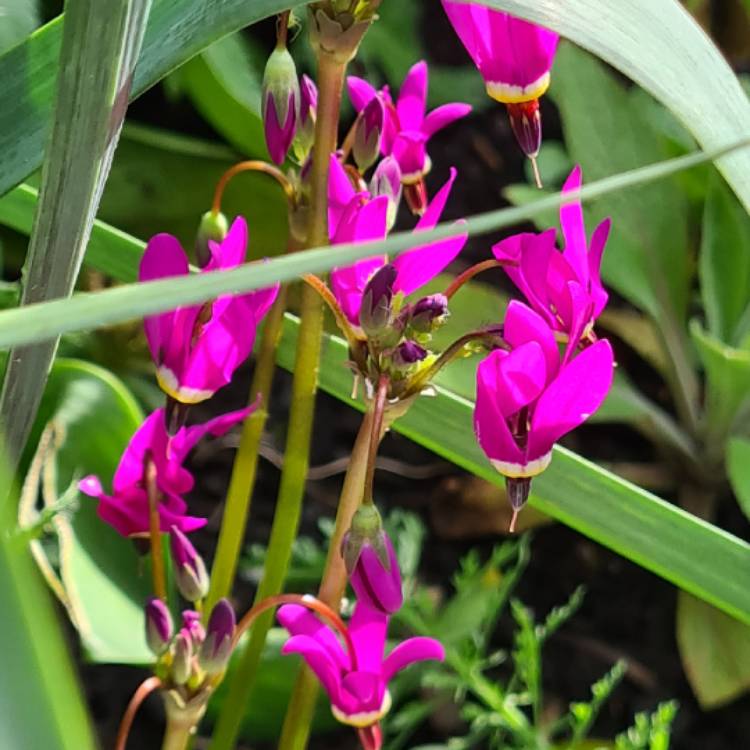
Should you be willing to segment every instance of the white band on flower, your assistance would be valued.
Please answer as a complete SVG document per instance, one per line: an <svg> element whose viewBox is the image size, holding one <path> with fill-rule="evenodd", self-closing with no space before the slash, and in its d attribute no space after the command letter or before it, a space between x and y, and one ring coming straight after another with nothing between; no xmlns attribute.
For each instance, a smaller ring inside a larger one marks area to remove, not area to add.
<svg viewBox="0 0 750 750"><path fill-rule="evenodd" d="M537 80L523 87L502 82L487 81L486 85L486 89L489 96L501 103L508 104L517 104L540 98L546 91L550 84L550 73L546 72Z"/></svg>
<svg viewBox="0 0 750 750"><path fill-rule="evenodd" d="M500 473L506 477L513 479L531 478L543 472L549 465L551 461L552 455L551 451L546 454L529 462L522 464L491 459L492 466Z"/></svg>
<svg viewBox="0 0 750 750"><path fill-rule="evenodd" d="M168 368L162 365L158 369L156 375L159 386L165 392L173 399L182 403L193 404L201 402L208 399L213 395L214 391L197 389L181 386L175 374Z"/></svg>
<svg viewBox="0 0 750 750"><path fill-rule="evenodd" d="M389 691L386 689L380 709L374 711L351 714L347 714L340 709L335 704L331 703L332 712L335 718L340 722L347 725L362 728L370 726L381 720L387 714L391 707L392 701Z"/></svg>

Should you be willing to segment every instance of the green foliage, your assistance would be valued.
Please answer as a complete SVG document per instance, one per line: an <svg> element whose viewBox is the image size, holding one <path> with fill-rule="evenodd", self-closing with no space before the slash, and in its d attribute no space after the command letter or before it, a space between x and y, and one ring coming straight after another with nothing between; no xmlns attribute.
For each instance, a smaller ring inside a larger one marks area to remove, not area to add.
<svg viewBox="0 0 750 750"><path fill-rule="evenodd" d="M636 715L634 725L623 734L618 736L616 740L616 750L669 750L671 726L677 713L677 703L670 701L659 705L653 714L641 713Z"/></svg>
<svg viewBox="0 0 750 750"><path fill-rule="evenodd" d="M0 24L0 54L31 33L40 23L39 13L37 0L5 0L2 9L2 24Z"/></svg>

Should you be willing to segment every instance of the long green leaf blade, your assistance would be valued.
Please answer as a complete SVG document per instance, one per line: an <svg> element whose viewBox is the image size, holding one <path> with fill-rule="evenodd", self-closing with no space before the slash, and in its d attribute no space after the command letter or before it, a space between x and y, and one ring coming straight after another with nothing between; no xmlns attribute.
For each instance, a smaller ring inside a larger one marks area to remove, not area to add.
<svg viewBox="0 0 750 750"><path fill-rule="evenodd" d="M124 118L135 64L140 49L151 0L120 0L105 5L96 0L69 2L60 59L60 68L55 107L55 119L43 170L41 191L23 274L22 306L45 300L68 297L73 291ZM11 351L0 397L0 418L11 460L19 457L30 430L57 345L57 337Z"/></svg>
<svg viewBox="0 0 750 750"><path fill-rule="evenodd" d="M396 254L414 246L415 238L412 232L401 232L381 242L348 244L312 249L302 253L275 259L263 264L247 265L231 271L219 271L125 286L100 292L80 294L68 300L56 300L18 309L0 312L0 348L43 340L62 333L99 327L214 298L222 294L235 293L266 287L277 281L290 281L305 273L318 273L373 255ZM463 228L443 223L432 230L419 233L419 244L453 236L463 231L476 235L513 225L551 209L557 209L561 203L576 198L570 194L566 196L553 195L531 204L489 212L469 218ZM727 149L710 154L696 153L637 169L584 186L579 195L585 201L619 190L644 184L716 158ZM747 146L746 142L730 145L729 150ZM108 260L104 258L103 272L110 272Z"/></svg>
<svg viewBox="0 0 750 750"><path fill-rule="evenodd" d="M480 4L506 11L552 29L602 58L634 81L668 107L706 150L743 138L748 134L750 119L750 103L731 67L700 26L677 0L619 0L615 3L596 0L558 0L542 3L537 0L482 0ZM750 209L750 152L737 152L718 160L717 166L746 208Z"/></svg>
<svg viewBox="0 0 750 750"><path fill-rule="evenodd" d="M52 112L51 104L62 37L63 16L46 25L0 58L0 150L0 196L19 183L39 167ZM300 3L292 0L154 0L130 97L139 95L216 40L245 26Z"/></svg>

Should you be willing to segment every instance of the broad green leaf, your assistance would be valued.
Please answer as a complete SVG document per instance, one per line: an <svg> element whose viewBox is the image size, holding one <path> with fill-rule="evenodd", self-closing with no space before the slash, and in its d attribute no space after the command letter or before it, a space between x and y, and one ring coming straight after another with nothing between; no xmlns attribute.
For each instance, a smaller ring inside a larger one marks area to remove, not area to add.
<svg viewBox="0 0 750 750"><path fill-rule="evenodd" d="M0 25L0 54L32 32L40 23L38 4L38 0L5 0L0 8L0 17L2 21Z"/></svg>
<svg viewBox="0 0 750 750"><path fill-rule="evenodd" d="M290 281L305 273L317 273L348 264L360 258L381 254L397 254L415 244L412 232L400 232L381 242L349 244L311 249L303 253L274 259L259 265L247 265L234 270L192 275L188 277L167 279L79 295L71 299L41 303L27 308L0 312L0 347L44 340L61 333L94 328L170 309L180 305L201 302L229 292L237 292L266 287L276 281ZM646 183L715 158L722 153L745 146L744 141L711 154L693 154L635 170L589 184L580 191L580 199L586 201L619 189ZM463 229L473 236L512 225L559 206L563 199L560 195L554 195L527 206L492 211L467 219ZM420 233L420 244L456 235L462 229L451 224L441 224L434 229ZM103 257L101 271L110 272L110 261ZM13 212L17 218L21 207L15 202Z"/></svg>
<svg viewBox="0 0 750 750"><path fill-rule="evenodd" d="M726 458L728 477L737 500L746 516L750 519L750 440L746 437L733 437L728 441Z"/></svg>
<svg viewBox="0 0 750 750"><path fill-rule="evenodd" d="M54 124L46 153L39 199L22 278L21 306L51 299L68 297L73 291L122 125L133 73L152 0L119 0L105 5L97 0L79 0L69 5L59 61L60 70L54 109ZM11 460L16 460L22 451L34 418L58 341L54 336L33 346L14 349L10 354L0 397L0 415Z"/></svg>
<svg viewBox="0 0 750 750"><path fill-rule="evenodd" d="M690 278L687 235L687 204L673 179L646 187L636 192L616 194L594 203L586 210L589 231L606 216L611 216L613 227L603 260L602 272L608 284L637 306L659 319L664 307L672 308L680 319L684 318ZM666 157L650 124L632 104L630 93L593 57L569 45L562 45L557 55L554 84L551 95L560 108L568 150L574 162L582 164L584 180L596 179Z"/></svg>
<svg viewBox="0 0 750 750"><path fill-rule="evenodd" d="M48 592L29 554L26 536L12 532L16 527L16 496L8 493L8 473L2 471L3 499L0 503L0 519L3 531L0 535L0 599L3 603L2 634L0 649L3 677L0 681L0 747L11 749L32 748L53 748L61 750L95 750L96 744L82 693L67 646L65 637Z"/></svg>
<svg viewBox="0 0 750 750"><path fill-rule="evenodd" d="M698 24L676 0L622 0L605 4L598 0L557 0L553 3L541 3L536 0L483 0L483 4L506 11L552 29L601 58L637 83L669 109L706 150L742 138L747 134L750 120L750 103L731 67ZM717 166L746 208L750 209L750 152L728 155L720 160ZM591 112L599 105L591 100L586 106Z"/></svg>
<svg viewBox="0 0 750 750"><path fill-rule="evenodd" d="M727 344L737 344L735 333L743 313L750 305L750 217L721 180L714 178L711 182L704 212L700 260L700 277L703 302L709 332Z"/></svg>
<svg viewBox="0 0 750 750"><path fill-rule="evenodd" d="M63 16L45 26L23 42L0 57L0 130L0 196L19 183L39 167L52 112L51 106L62 34ZM213 0L208 6L205 0L154 0L133 82L132 97L141 94L176 68L222 37L268 16L300 3L293 0Z"/></svg>
<svg viewBox="0 0 750 750"><path fill-rule="evenodd" d="M731 348L704 330L697 320L691 322L690 331L705 370L707 394L706 399L707 420L711 428L717 432L713 437L723 438L741 412L741 407L750 397L750 350Z"/></svg>
<svg viewBox="0 0 750 750"><path fill-rule="evenodd" d="M70 523L66 522L59 540L61 577L66 590L86 654L91 660L114 663L148 663L151 659L143 634L143 605L150 592L150 580L144 571L132 542L119 536L113 529L97 517L95 500L80 494L79 507ZM83 361L60 359L54 365L40 408L35 433L39 433L52 420L62 440L55 455L57 493L61 495L76 479L88 474L98 475L108 489L123 451L144 417L133 397L118 379L104 369Z"/></svg>
<svg viewBox="0 0 750 750"><path fill-rule="evenodd" d="M180 71L181 85L201 114L223 138L246 156L268 159L268 155L261 116L261 91L262 77L265 60L242 34L234 34L216 42L186 64Z"/></svg>
<svg viewBox="0 0 750 750"><path fill-rule="evenodd" d="M556 447L551 467L533 481L531 503L534 507L738 618L750 624L750 589L744 584L750 574L750 544L687 513L561 447ZM439 387L434 397L419 397L406 416L395 422L394 429L445 458L500 487L504 480L491 466L476 442L472 426L472 403ZM322 389L356 408L363 409L363 403L351 399L351 373L346 366L347 352L344 342L330 336L324 348L320 385ZM278 357L281 366L292 368L297 321L288 315Z"/></svg>
<svg viewBox="0 0 750 750"><path fill-rule="evenodd" d="M750 627L681 590L678 595L676 629L681 660L692 689L703 709L712 709L728 703L750 689Z"/></svg>

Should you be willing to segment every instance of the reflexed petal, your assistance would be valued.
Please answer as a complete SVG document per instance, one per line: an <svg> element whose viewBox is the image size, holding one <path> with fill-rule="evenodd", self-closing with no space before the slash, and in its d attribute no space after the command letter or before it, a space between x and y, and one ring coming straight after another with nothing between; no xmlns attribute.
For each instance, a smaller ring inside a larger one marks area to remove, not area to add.
<svg viewBox="0 0 750 750"><path fill-rule="evenodd" d="M373 712L377 711L381 708L386 687L384 681L380 679L379 674L360 671L356 671L345 675L342 681L342 707L348 715Z"/></svg>
<svg viewBox="0 0 750 750"><path fill-rule="evenodd" d="M363 547L358 560L350 577L350 582L358 600L363 601L373 608L391 614L401 608L403 601L402 582L398 560L390 538L386 534L384 540L388 555L390 566L390 571L384 568L375 550L368 543Z"/></svg>
<svg viewBox="0 0 750 750"><path fill-rule="evenodd" d="M352 266L341 268L334 268L330 275L330 286L339 305L349 321L358 326L363 293L369 279L375 271L384 265L386 259L382 256L359 261Z"/></svg>
<svg viewBox="0 0 750 750"><path fill-rule="evenodd" d="M162 465L166 460L166 448L168 440L165 424L164 409L160 408L151 413L144 421L131 438L121 458L113 479L113 490L115 494L123 493L127 488L142 485L144 474L144 463L146 451L150 451L158 469L160 461Z"/></svg>
<svg viewBox="0 0 750 750"><path fill-rule="evenodd" d="M173 437L170 447L172 461L179 462L183 461L192 448L205 436L210 434L215 437L222 436L233 427L241 422L257 408L257 402L247 407L220 415L204 423L183 428Z"/></svg>
<svg viewBox="0 0 750 750"><path fill-rule="evenodd" d="M593 314L596 318L605 307L608 299L608 294L602 285L600 271L603 253L608 239L611 227L611 221L608 217L598 225L592 234L588 256L590 285L590 292L594 307Z"/></svg>
<svg viewBox="0 0 750 750"><path fill-rule="evenodd" d="M351 182L343 166L335 154L332 154L330 159L328 185L328 210L329 234L331 238L335 237L342 217L347 208L358 194Z"/></svg>
<svg viewBox="0 0 750 750"><path fill-rule="evenodd" d="M419 220L414 231L433 229L439 222L457 176L457 170L451 166L449 173L449 178L434 196L430 202L424 214Z"/></svg>
<svg viewBox="0 0 750 750"><path fill-rule="evenodd" d="M438 107L427 114L421 127L422 132L429 138L437 132L453 122L468 115L472 109L471 105L462 103L450 103Z"/></svg>
<svg viewBox="0 0 750 750"><path fill-rule="evenodd" d="M543 390L547 382L547 373L545 356L540 344L534 340L518 347L496 362L497 366L495 383L497 400L502 413L506 418L516 413L522 408L531 404Z"/></svg>
<svg viewBox="0 0 750 750"><path fill-rule="evenodd" d="M347 79L347 86L350 99L355 110L359 113L378 92L370 83L363 79L355 76L349 76Z"/></svg>
<svg viewBox="0 0 750 750"><path fill-rule="evenodd" d="M559 38L557 34L549 30L508 14L506 28L502 29L500 25L491 24L493 35L493 45L495 54L502 53L503 47L507 56L507 64L512 71L513 78L504 81L511 84L524 87L536 81L551 69Z"/></svg>
<svg viewBox="0 0 750 750"><path fill-rule="evenodd" d="M489 15L492 11L482 6L449 0L443 0L443 7L457 34L477 67L483 72L483 66L492 56L490 44L489 27Z"/></svg>
<svg viewBox="0 0 750 750"><path fill-rule="evenodd" d="M598 409L609 391L612 382L614 361L612 349L608 341L602 340L583 351L561 370L560 374L548 387L538 401L532 419L529 440L528 455L531 460L547 453L559 438L581 424Z"/></svg>
<svg viewBox="0 0 750 750"><path fill-rule="evenodd" d="M441 643L436 639L425 637L416 637L407 640L397 646L393 650L383 662L382 672L383 682L388 683L396 673L416 662L427 660L443 661L445 657L445 650Z"/></svg>
<svg viewBox="0 0 750 750"><path fill-rule="evenodd" d="M395 137L392 147L392 155L397 161L402 173L402 179L406 182L422 175L425 171L427 162L426 147L426 137L420 130L412 130L408 131L402 130Z"/></svg>
<svg viewBox="0 0 750 750"><path fill-rule="evenodd" d="M480 363L477 370L477 389L474 413L474 428L479 444L490 459L523 464L524 455L515 442L507 424L499 403L497 383L498 362L508 355L503 351L495 351Z"/></svg>
<svg viewBox="0 0 750 750"><path fill-rule="evenodd" d="M277 619L286 630L293 636L307 636L317 642L326 652L330 660L335 664L338 669L345 670L350 669L350 661L348 656L337 638L328 626L321 622L319 618L304 606L291 604L280 607L277 613Z"/></svg>
<svg viewBox="0 0 750 750"><path fill-rule="evenodd" d="M306 635L295 635L288 640L281 649L283 654L300 653L326 690L332 703L340 703L341 677L336 665L328 651L313 638Z"/></svg>
<svg viewBox="0 0 750 750"><path fill-rule="evenodd" d="M579 201L560 206L560 221L565 242L565 247L563 255L575 272L580 283L587 289L589 280L589 270L586 232L582 207ZM576 166L567 179L562 190L563 194L574 192L580 189L582 182L582 175L580 166Z"/></svg>
<svg viewBox="0 0 750 750"><path fill-rule="evenodd" d="M420 288L440 273L456 258L463 248L469 235L465 232L456 237L449 238L411 249L400 254L393 262L398 274L393 290L408 295ZM455 222L454 227L465 227L465 221Z"/></svg>
<svg viewBox="0 0 750 750"><path fill-rule="evenodd" d="M546 376L549 380L556 374L560 363L560 359L558 347L553 331L544 319L536 312L517 300L512 300L508 305L504 321L504 328L503 337L514 349L532 341L537 342L541 348L546 362Z"/></svg>
<svg viewBox="0 0 750 750"><path fill-rule="evenodd" d="M364 601L358 601L355 607L349 625L349 630L357 658L357 670L379 674L383 658L389 617L382 612L370 607Z"/></svg>
<svg viewBox="0 0 750 750"><path fill-rule="evenodd" d="M428 70L427 63L423 60L412 66L402 84L396 106L401 130L419 130L424 119L428 84Z"/></svg>

